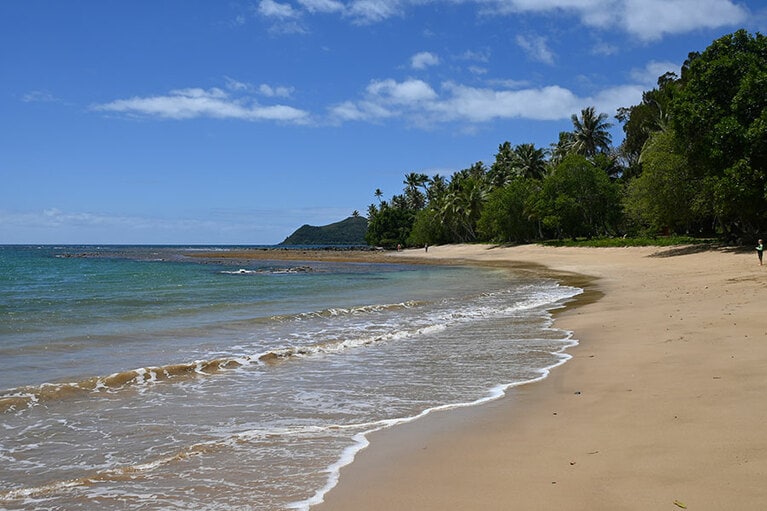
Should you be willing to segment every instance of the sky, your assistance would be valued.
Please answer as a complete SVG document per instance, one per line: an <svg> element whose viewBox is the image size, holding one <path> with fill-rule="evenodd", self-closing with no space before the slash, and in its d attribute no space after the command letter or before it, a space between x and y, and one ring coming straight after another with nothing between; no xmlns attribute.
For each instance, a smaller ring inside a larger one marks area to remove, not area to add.
<svg viewBox="0 0 767 511"><path fill-rule="evenodd" d="M5 0L0 3L0 244L277 244L303 224L325 225L368 210L379 188L387 198L402 191L405 173L448 176L481 160L489 167L503 141L546 148L572 127L571 116L590 106L609 115L614 146L622 142L622 127L614 118L617 108L635 105L665 72L678 72L690 52L704 50L713 40L738 29L767 34L767 4L760 0L169 0Z"/></svg>

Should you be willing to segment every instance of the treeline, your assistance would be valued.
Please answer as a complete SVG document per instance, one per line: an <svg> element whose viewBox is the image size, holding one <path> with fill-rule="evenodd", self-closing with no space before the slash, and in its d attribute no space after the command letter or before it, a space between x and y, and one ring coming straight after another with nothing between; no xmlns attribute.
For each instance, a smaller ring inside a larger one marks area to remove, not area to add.
<svg viewBox="0 0 767 511"><path fill-rule="evenodd" d="M403 192L384 201L381 190L375 192L377 202L368 207L367 243L386 247L478 241L527 242L540 239L671 234L718 237L735 242L759 237L767 226L767 37L741 30L714 41L703 53L690 53L679 74L669 73L659 77L657 87L645 92L640 104L618 110L616 117L626 135L618 148L612 146L607 115L589 107L572 116L573 131L561 132L557 141L546 149L529 144L501 143L490 166L480 161L447 177L412 172L405 176Z"/></svg>

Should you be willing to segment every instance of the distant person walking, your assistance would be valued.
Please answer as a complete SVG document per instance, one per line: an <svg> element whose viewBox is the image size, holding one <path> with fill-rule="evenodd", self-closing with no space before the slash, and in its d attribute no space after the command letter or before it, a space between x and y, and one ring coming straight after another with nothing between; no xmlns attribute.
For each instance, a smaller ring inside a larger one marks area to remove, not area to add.
<svg viewBox="0 0 767 511"><path fill-rule="evenodd" d="M760 266L763 265L763 240L759 238L756 248Z"/></svg>

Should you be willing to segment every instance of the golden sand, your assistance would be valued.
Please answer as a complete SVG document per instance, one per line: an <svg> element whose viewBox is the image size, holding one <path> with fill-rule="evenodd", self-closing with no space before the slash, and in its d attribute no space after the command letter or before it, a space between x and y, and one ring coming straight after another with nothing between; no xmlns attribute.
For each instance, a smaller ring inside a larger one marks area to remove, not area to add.
<svg viewBox="0 0 767 511"><path fill-rule="evenodd" d="M340 482L313 511L485 510L698 510L767 509L767 274L754 253L723 250L636 248L554 248L535 245L506 248L459 244L375 255L376 260L524 265L544 265L552 271L588 276L587 286L604 297L586 301L557 315L556 326L573 331L580 345L568 351L574 358L541 382L513 389L507 397L479 407L432 414L421 420L370 435L371 445L341 472Z"/></svg>

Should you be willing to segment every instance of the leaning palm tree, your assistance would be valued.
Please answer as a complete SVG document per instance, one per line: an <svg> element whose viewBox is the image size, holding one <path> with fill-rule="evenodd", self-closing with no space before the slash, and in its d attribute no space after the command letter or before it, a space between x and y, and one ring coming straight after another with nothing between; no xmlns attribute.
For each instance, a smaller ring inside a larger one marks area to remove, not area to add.
<svg viewBox="0 0 767 511"><path fill-rule="evenodd" d="M439 174L435 174L430 180L430 183L427 189L426 194L427 200L431 203L437 200L445 194L447 190L448 185L447 181L445 177Z"/></svg>
<svg viewBox="0 0 767 511"><path fill-rule="evenodd" d="M447 191L440 204L440 209L438 213L441 222L450 230L454 241L465 242L476 240L476 224L481 214L482 206L487 196L487 184L481 176L470 173L468 168L454 173Z"/></svg>
<svg viewBox="0 0 767 511"><path fill-rule="evenodd" d="M411 208L415 210L421 210L425 205L425 196L418 188L425 187L429 180L428 176L425 174L413 172L405 175L404 185L405 183L405 195Z"/></svg>
<svg viewBox="0 0 767 511"><path fill-rule="evenodd" d="M571 151L588 157L592 157L600 152L607 152L611 144L611 136L608 130L613 124L606 122L607 114L601 113L597 115L593 106L582 109L580 118L574 114L571 117L574 127Z"/></svg>

